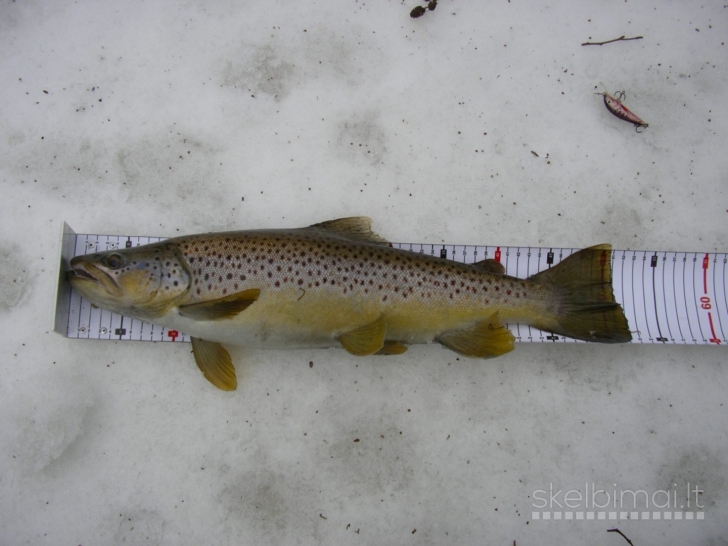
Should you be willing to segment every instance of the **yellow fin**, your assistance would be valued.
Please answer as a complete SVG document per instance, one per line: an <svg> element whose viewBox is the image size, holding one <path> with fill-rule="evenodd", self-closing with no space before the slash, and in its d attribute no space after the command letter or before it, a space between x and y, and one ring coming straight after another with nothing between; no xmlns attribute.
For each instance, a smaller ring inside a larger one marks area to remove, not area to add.
<svg viewBox="0 0 728 546"><path fill-rule="evenodd" d="M200 321L220 320L234 317L248 307L258 299L260 293L260 289L250 289L210 301L180 306L179 311L180 315Z"/></svg>
<svg viewBox="0 0 728 546"><path fill-rule="evenodd" d="M383 346L386 333L386 321L382 315L375 321L367 325L341 335L338 340L347 351L352 354L358 356L365 356L377 353Z"/></svg>
<svg viewBox="0 0 728 546"><path fill-rule="evenodd" d="M235 371L229 354L219 343L206 341L198 338L193 337L191 338L194 357L198 366L208 381L218 388L225 391L232 391L236 389L237 385L237 381Z"/></svg>
<svg viewBox="0 0 728 546"><path fill-rule="evenodd" d="M406 352L408 347L400 342L388 340L384 342L383 346L375 355L395 355L402 354Z"/></svg>
<svg viewBox="0 0 728 546"><path fill-rule="evenodd" d="M472 264L475 268L491 273L503 275L505 274L505 268L502 263L494 259L490 258Z"/></svg>
<svg viewBox="0 0 728 546"><path fill-rule="evenodd" d="M492 358L513 351L515 339L511 332L501 323L497 311L486 319L478 323L469 329L448 331L437 337L436 341L450 349L464 356L480 358Z"/></svg>
<svg viewBox="0 0 728 546"><path fill-rule="evenodd" d="M315 224L306 229L312 228L326 231L333 234L352 240L386 245L390 245L390 242L379 236L371 230L371 219L367 217L348 217Z"/></svg>

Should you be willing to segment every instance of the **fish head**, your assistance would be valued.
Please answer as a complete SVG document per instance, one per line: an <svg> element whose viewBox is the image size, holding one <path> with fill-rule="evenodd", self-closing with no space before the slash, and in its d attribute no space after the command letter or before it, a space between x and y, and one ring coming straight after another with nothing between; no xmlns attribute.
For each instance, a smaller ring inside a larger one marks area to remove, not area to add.
<svg viewBox="0 0 728 546"><path fill-rule="evenodd" d="M130 316L145 319L153 319L162 316L179 301L184 298L190 287L190 273L186 262L174 244L162 242L150 245L78 256L71 260L67 278L74 289L96 306Z"/></svg>

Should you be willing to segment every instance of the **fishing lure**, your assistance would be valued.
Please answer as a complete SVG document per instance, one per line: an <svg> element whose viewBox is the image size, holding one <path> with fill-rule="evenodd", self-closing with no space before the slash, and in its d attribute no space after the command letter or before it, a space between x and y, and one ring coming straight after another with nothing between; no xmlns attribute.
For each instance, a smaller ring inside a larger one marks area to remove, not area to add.
<svg viewBox="0 0 728 546"><path fill-rule="evenodd" d="M624 105L620 102L627 96L623 91L617 92L612 96L606 91L601 93L595 93L599 95L603 95L606 108L615 116L623 120L634 124L636 130L639 134L639 128L647 128L648 124L646 123Z"/></svg>

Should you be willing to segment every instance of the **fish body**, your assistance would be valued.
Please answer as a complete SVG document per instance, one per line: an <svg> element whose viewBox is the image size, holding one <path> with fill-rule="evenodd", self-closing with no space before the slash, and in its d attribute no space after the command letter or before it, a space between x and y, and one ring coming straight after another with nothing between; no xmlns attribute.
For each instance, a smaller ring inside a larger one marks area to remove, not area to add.
<svg viewBox="0 0 728 546"><path fill-rule="evenodd" d="M632 339L624 316L611 291L610 250L606 244L579 252L557 266L526 280L507 276L495 260L465 264L394 248L371 230L369 218L346 218L299 229L263 230L205 234L174 238L141 247L75 257L67 278L80 293L95 304L120 313L184 331L192 337L196 361L207 377L230 360L219 343L276 349L342 347L357 355L402 353L409 344L438 342L466 356L485 357L497 356L513 349L514 338L503 322L523 323L579 339L606 342L623 342Z"/></svg>

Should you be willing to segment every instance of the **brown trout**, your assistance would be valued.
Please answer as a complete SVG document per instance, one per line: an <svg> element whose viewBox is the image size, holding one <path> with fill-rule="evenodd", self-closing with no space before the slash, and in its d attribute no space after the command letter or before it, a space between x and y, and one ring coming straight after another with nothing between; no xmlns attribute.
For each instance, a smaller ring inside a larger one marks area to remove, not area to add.
<svg viewBox="0 0 728 546"><path fill-rule="evenodd" d="M221 390L235 390L237 383L231 359L221 343L261 348L295 348L342 347L355 356L403 354L409 344L437 342L462 355L487 359L512 351L515 339L503 323L520 323L576 339L608 343L628 342L632 339L622 307L615 301L611 284L611 245L603 244L581 250L552 267L525 280L505 275L503 266L494 260L465 264L394 248L370 229L370 218L358 217L330 221L299 229L244 231L183 236L148 245L74 257L67 278L78 292L97 306L132 317L181 330L191 336L194 359L207 379Z"/></svg>

